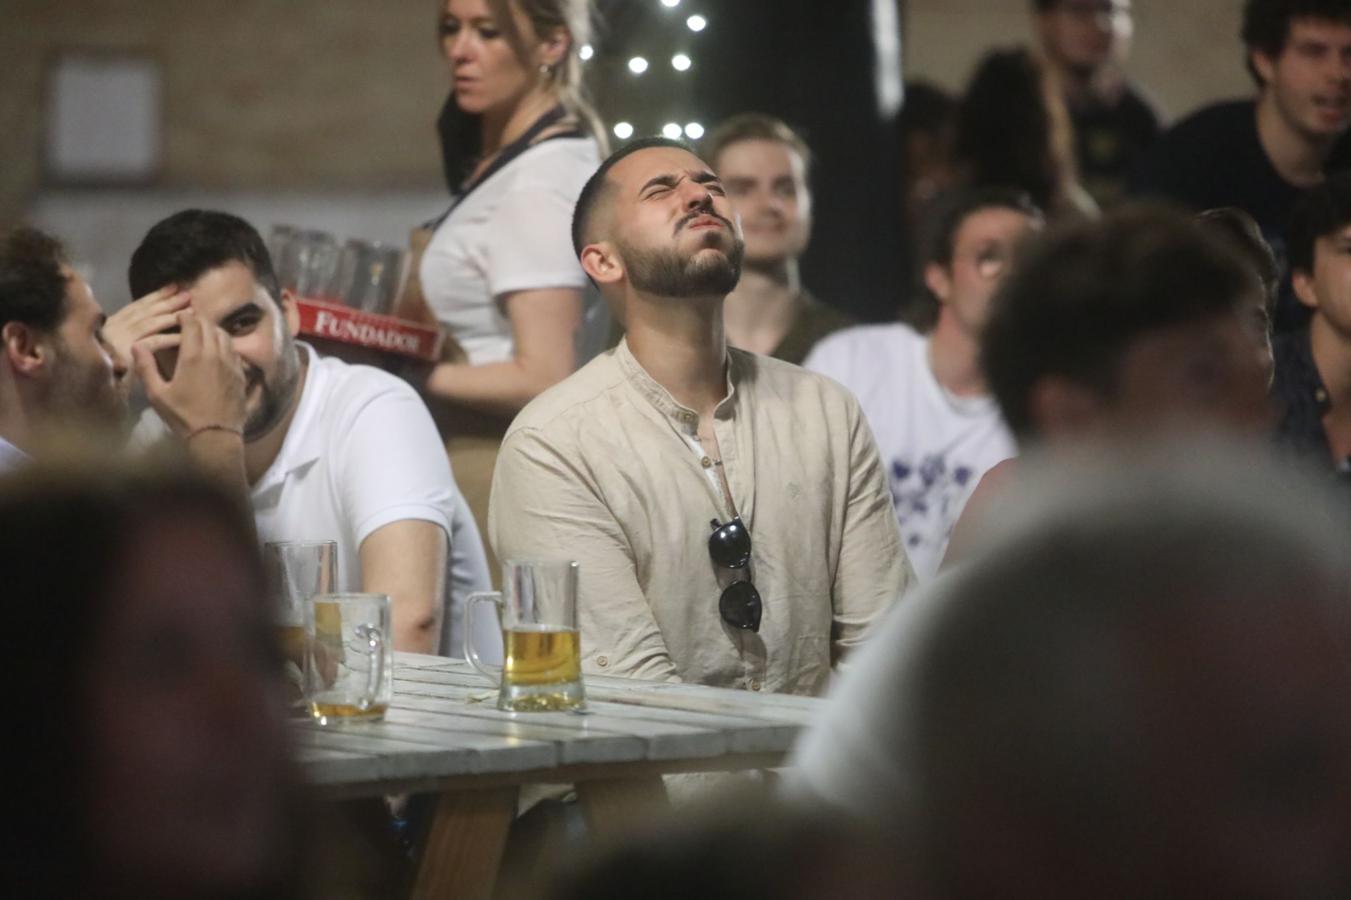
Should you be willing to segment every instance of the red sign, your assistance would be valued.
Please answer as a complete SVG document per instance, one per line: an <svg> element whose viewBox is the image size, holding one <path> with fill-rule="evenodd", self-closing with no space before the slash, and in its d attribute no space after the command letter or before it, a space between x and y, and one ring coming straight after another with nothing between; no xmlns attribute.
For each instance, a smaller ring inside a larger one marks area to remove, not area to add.
<svg viewBox="0 0 1351 900"><path fill-rule="evenodd" d="M435 361L439 358L441 335L439 329L390 316L368 313L337 303L309 298L297 298L301 334L373 349L426 361Z"/></svg>

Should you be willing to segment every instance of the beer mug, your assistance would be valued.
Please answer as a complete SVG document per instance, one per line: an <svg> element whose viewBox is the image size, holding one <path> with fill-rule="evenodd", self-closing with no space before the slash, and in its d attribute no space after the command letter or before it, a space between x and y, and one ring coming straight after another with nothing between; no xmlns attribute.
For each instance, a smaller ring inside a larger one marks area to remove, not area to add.
<svg viewBox="0 0 1351 900"><path fill-rule="evenodd" d="M337 550L336 541L288 541L265 543L263 557L273 620L276 627L290 694L298 709L303 709L304 669L306 654L305 604L313 595L334 591Z"/></svg>
<svg viewBox="0 0 1351 900"><path fill-rule="evenodd" d="M474 668L500 688L497 707L509 711L549 711L582 709L585 704L580 662L581 654L577 615L578 562L528 562L507 560L503 565L503 591L472 594L468 599L465 615L465 656ZM493 604L503 636L504 662L500 667L487 664L473 642L475 612L485 604Z"/></svg>
<svg viewBox="0 0 1351 900"><path fill-rule="evenodd" d="M389 595L362 593L331 593L315 595L305 604L308 657L305 670L306 686L305 697L311 716L322 725L381 720L393 698L393 647L391 633L391 609Z"/></svg>

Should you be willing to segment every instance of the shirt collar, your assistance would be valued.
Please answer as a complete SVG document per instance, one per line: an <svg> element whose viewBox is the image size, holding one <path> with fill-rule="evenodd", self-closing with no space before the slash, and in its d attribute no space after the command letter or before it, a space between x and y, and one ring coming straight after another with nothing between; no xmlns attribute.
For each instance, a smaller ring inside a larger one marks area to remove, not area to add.
<svg viewBox="0 0 1351 900"><path fill-rule="evenodd" d="M625 336L616 348L616 360L629 383L634 387L662 414L683 430L692 433L696 433L699 419L697 412L677 402L668 391L647 372L633 355ZM729 347L726 355L727 389L725 398L719 403L715 413L719 417L730 416L734 407L735 387L744 375L744 361L738 359L738 352Z"/></svg>
<svg viewBox="0 0 1351 900"><path fill-rule="evenodd" d="M0 471L26 464L32 461L32 457L24 451L0 436Z"/></svg>
<svg viewBox="0 0 1351 900"><path fill-rule="evenodd" d="M261 490L319 459L324 453L324 435L318 425L323 396L327 386L328 376L318 355L309 344L297 340L296 347L306 360L306 373L301 397L278 455L254 489Z"/></svg>

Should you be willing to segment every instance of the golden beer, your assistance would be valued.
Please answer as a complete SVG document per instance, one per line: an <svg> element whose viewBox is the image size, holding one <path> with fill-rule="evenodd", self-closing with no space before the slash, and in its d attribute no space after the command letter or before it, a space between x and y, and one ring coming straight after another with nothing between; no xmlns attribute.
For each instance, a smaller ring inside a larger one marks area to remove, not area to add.
<svg viewBox="0 0 1351 900"><path fill-rule="evenodd" d="M303 670L307 644L306 633L303 625L286 625L277 627L277 636L281 652L285 660L295 664L299 669Z"/></svg>
<svg viewBox="0 0 1351 900"><path fill-rule="evenodd" d="M504 680L509 684L521 686L537 686L573 682L580 678L580 639L578 630L549 626L535 626L520 625L504 632L505 664Z"/></svg>
<svg viewBox="0 0 1351 900"><path fill-rule="evenodd" d="M388 704L378 703L363 707L358 704L339 700L315 699L310 701L310 715L322 724L337 723L347 721L378 720L384 718Z"/></svg>
<svg viewBox="0 0 1351 900"><path fill-rule="evenodd" d="M511 699L506 706L515 711L575 710L582 704L579 632L575 629L536 625L518 625L503 632L505 655L502 686Z"/></svg>

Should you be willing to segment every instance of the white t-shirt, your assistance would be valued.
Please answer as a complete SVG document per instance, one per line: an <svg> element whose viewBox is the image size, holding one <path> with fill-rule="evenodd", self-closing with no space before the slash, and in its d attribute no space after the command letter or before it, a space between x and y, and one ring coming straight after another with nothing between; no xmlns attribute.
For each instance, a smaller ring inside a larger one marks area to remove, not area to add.
<svg viewBox="0 0 1351 900"><path fill-rule="evenodd" d="M904 324L861 326L837 332L818 342L803 365L838 381L857 395L881 453L905 547L918 576L925 580L935 573L942 560L953 525L983 474L997 463L1016 455L1016 445L991 396L957 397L938 384L929 362L929 341Z"/></svg>
<svg viewBox="0 0 1351 900"><path fill-rule="evenodd" d="M503 295L524 290L563 288L586 290L588 281L571 244L571 224L576 201L586 180L600 167L597 145L589 138L554 138L531 147L471 191L437 229L423 255L420 270L422 290L431 309L465 351L471 365L510 360L514 350L511 324L499 301ZM600 307L594 292L588 291L586 320L594 320Z"/></svg>
<svg viewBox="0 0 1351 900"><path fill-rule="evenodd" d="M297 342L308 361L303 393L278 456L250 491L260 541L334 540L338 543L337 591L361 591L360 544L381 526L402 520L430 521L444 528L450 542L447 604L441 632L441 654L461 656L463 607L468 594L492 588L482 542L468 507L455 484L441 439L422 400L407 383L381 370L317 355L309 345ZM153 410L146 411L136 429L135 443L148 443L168 432Z"/></svg>

